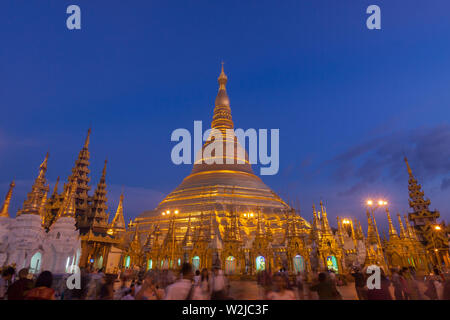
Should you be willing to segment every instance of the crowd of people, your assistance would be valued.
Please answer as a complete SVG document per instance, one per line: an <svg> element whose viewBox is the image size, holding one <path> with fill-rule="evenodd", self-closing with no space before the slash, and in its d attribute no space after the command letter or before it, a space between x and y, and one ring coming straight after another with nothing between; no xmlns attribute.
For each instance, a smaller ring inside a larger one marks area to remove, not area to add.
<svg viewBox="0 0 450 320"><path fill-rule="evenodd" d="M103 270L80 269L80 287L69 289L66 282L69 275L54 275L49 271L44 271L35 278L26 267L17 273L13 267L3 268L0 283L0 299L15 300L231 300L235 298L251 298L253 297L233 296L230 280L219 267L194 271L190 263L184 263L178 273L171 270L151 270L146 272L142 270L129 270L116 274L105 274ZM318 272L299 272L295 275L290 274L283 268L274 273L265 270L257 274L258 297L252 298L270 300L343 300L340 288L349 287L349 282L354 282L357 299L362 300L450 300L450 274L441 272L436 267L432 274L419 278L413 268L391 269L389 277L382 269L380 276L380 287L368 288L368 276L364 269L354 268L349 276L337 275L334 271ZM245 285L245 282L235 281L234 286Z"/></svg>

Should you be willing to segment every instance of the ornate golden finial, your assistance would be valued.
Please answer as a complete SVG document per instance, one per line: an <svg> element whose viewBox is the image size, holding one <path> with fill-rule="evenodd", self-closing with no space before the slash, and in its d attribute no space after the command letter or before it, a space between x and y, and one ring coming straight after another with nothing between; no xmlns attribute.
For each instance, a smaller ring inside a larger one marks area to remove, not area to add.
<svg viewBox="0 0 450 320"><path fill-rule="evenodd" d="M106 174L107 161L105 158L104 165L102 173L102 177L105 178Z"/></svg>
<svg viewBox="0 0 450 320"><path fill-rule="evenodd" d="M220 130L225 133L226 129L232 129L234 126L232 119L229 98L226 91L227 76L224 72L223 63L222 65L221 72L218 78L219 85L219 89L215 101L215 105L212 124L211 123L211 128Z"/></svg>
<svg viewBox="0 0 450 320"><path fill-rule="evenodd" d="M58 175L54 188L53 193L51 197L53 198L54 196L55 198L58 192L58 189L60 177Z"/></svg>
<svg viewBox="0 0 450 320"><path fill-rule="evenodd" d="M42 179L46 176L45 175L47 169L49 154L49 152L47 152L44 160L41 164L39 168L40 168L39 175L38 174L38 179Z"/></svg>
<svg viewBox="0 0 450 320"><path fill-rule="evenodd" d="M12 193L15 186L15 184L14 179L10 184L9 189L5 198L5 200L1 209L0 213L0 217L9 217L9 212L10 202L12 197Z"/></svg>
<svg viewBox="0 0 450 320"><path fill-rule="evenodd" d="M398 237L397 231L393 225L390 214L388 208L386 208L387 218L388 218L389 230L389 239L393 238L394 237Z"/></svg>
<svg viewBox="0 0 450 320"><path fill-rule="evenodd" d="M123 205L124 195L122 190L122 192L116 212L116 213L111 224L111 229L112 227L113 231L117 231L117 229L122 230L124 231L126 228L126 226L123 214Z"/></svg>
<svg viewBox="0 0 450 320"><path fill-rule="evenodd" d="M87 134L85 141L84 148L86 148L86 150L89 146L90 140L91 128L89 128Z"/></svg>
<svg viewBox="0 0 450 320"><path fill-rule="evenodd" d="M408 161L407 157L405 155L404 160L406 164L409 175L411 178L413 175L413 174L409 164Z"/></svg>
<svg viewBox="0 0 450 320"><path fill-rule="evenodd" d="M219 90L226 90L226 86L225 88L228 79L225 73L224 72L224 63L222 60L221 65L221 72L218 78L219 86Z"/></svg>
<svg viewBox="0 0 450 320"><path fill-rule="evenodd" d="M330 234L332 233L331 228L330 228L327 216L326 209L324 208L322 200L321 199L320 203L322 214L322 231L327 233Z"/></svg>
<svg viewBox="0 0 450 320"><path fill-rule="evenodd" d="M406 214L404 216L405 225L407 230L407 232L410 238L414 240L418 240L417 236L414 229L410 224Z"/></svg>
<svg viewBox="0 0 450 320"><path fill-rule="evenodd" d="M75 200L75 195L77 187L77 183L78 182L74 181L70 189L70 192L68 192L64 210L63 211L61 216L64 217L70 217L74 218L75 216L76 211Z"/></svg>
<svg viewBox="0 0 450 320"><path fill-rule="evenodd" d="M400 225L400 238L406 238L407 236L402 222L401 215L398 213L397 213L399 225Z"/></svg>

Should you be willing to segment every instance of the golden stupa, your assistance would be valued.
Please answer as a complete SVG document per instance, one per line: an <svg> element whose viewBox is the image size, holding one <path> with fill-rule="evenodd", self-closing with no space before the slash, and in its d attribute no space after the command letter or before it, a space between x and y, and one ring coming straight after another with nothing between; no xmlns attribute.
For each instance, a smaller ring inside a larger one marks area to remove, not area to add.
<svg viewBox="0 0 450 320"><path fill-rule="evenodd" d="M234 144L234 154L228 156L224 147L222 164L206 164L203 156L197 156L191 174L185 178L179 186L167 196L154 210L144 212L139 216L138 221L152 216L156 216L167 210L177 210L183 214L196 214L202 211L217 210L226 210L230 205L239 212L260 211L267 214L276 214L288 209L288 205L262 181L259 177L254 174L246 152L242 152L246 158L238 164L238 149L243 149L235 136L226 135L226 129L234 129L232 118L230 104L226 89L227 77L222 69L218 79L219 89L215 102L215 106L211 128L223 132L224 144L230 141ZM227 164L226 158L232 156L233 164ZM211 142L207 141L203 146L202 150Z"/></svg>

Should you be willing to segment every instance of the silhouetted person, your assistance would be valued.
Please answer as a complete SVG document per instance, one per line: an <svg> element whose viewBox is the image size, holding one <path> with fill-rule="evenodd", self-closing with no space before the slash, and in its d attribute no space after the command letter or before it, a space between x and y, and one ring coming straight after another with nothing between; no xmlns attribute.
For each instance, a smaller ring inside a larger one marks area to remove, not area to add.
<svg viewBox="0 0 450 320"><path fill-rule="evenodd" d="M7 293L7 299L10 300L24 300L25 294L34 287L34 285L33 281L27 278L29 273L28 268L24 268L19 271L18 277L19 275L19 279L15 281L12 285L9 286Z"/></svg>
<svg viewBox="0 0 450 320"><path fill-rule="evenodd" d="M49 271L43 271L36 280L35 287L29 291L25 295L25 300L55 300L55 291L56 290L52 289L53 277L52 273Z"/></svg>

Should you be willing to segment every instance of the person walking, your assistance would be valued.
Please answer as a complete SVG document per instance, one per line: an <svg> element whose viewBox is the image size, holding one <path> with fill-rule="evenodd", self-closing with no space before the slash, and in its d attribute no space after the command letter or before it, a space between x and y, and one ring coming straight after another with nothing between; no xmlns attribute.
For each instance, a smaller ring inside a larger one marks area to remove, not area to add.
<svg viewBox="0 0 450 320"><path fill-rule="evenodd" d="M403 300L405 299L404 294L404 285L402 277L400 273L397 269L392 268L391 271L392 276L391 277L391 281L394 288L394 294L395 300Z"/></svg>
<svg viewBox="0 0 450 320"><path fill-rule="evenodd" d="M201 273L200 278L198 281L198 285L197 283L196 286L194 282L195 287L193 296L193 300L206 300L210 299L210 277L207 269L205 268L204 268Z"/></svg>
<svg viewBox="0 0 450 320"><path fill-rule="evenodd" d="M0 300L2 300L6 298L7 291L9 286L10 286L13 281L13 278L15 274L15 269L12 267L6 267L2 272L2 274L0 280Z"/></svg>
<svg viewBox="0 0 450 320"><path fill-rule="evenodd" d="M354 267L352 272L351 274L354 279L355 283L355 289L357 294L358 300L367 300L366 281L365 277L358 267Z"/></svg>
<svg viewBox="0 0 450 320"><path fill-rule="evenodd" d="M305 296L304 295L304 286L305 278L302 272L298 272L296 278L296 284L298 295L298 299L300 300L304 300Z"/></svg>
<svg viewBox="0 0 450 320"><path fill-rule="evenodd" d="M318 283L315 284L310 287L310 290L313 291L317 292L318 296L319 296L319 300L339 300L339 298L340 294L337 292L335 287L327 276L327 274L323 272L321 272L318 276Z"/></svg>
<svg viewBox="0 0 450 320"><path fill-rule="evenodd" d="M192 283L193 277L193 273L191 264L187 263L183 263L181 270L181 279L179 279L170 285L166 289L166 294L164 300L191 300L193 295L194 287Z"/></svg>
<svg viewBox="0 0 450 320"><path fill-rule="evenodd" d="M386 276L383 269L381 267L380 270L380 288L371 288L373 289L368 288L367 295L368 300L392 300L392 297L389 290L390 282L388 278Z"/></svg>
<svg viewBox="0 0 450 320"><path fill-rule="evenodd" d="M279 274L277 274L273 277L273 281L275 288L275 290L273 290L269 291L266 297L269 300L295 300L295 295L293 291L287 289L287 284L286 279L283 275Z"/></svg>
<svg viewBox="0 0 450 320"><path fill-rule="evenodd" d="M154 275L150 274L147 274L145 278L141 288L137 294L135 296L135 300L161 300L164 296L164 290L159 288L157 284L157 280Z"/></svg>
<svg viewBox="0 0 450 320"><path fill-rule="evenodd" d="M211 292L211 300L225 300L227 297L227 282L226 278L223 274L222 270L220 270L217 266L214 270L212 278L212 282L210 286Z"/></svg>
<svg viewBox="0 0 450 320"><path fill-rule="evenodd" d="M34 288L30 290L25 294L24 299L27 300L55 300L55 291L52 287L53 281L53 274L49 271L43 271L38 277L35 284Z"/></svg>
<svg viewBox="0 0 450 320"><path fill-rule="evenodd" d="M34 284L32 280L28 279L28 277L29 273L28 268L24 268L20 270L18 275L19 279L15 281L12 285L10 285L7 291L7 299L10 300L24 300L25 294L34 287Z"/></svg>
<svg viewBox="0 0 450 320"><path fill-rule="evenodd" d="M114 292L113 287L115 279L115 278L104 276L102 279L99 291L98 298L101 300L113 300L114 298ZM120 297L123 298L123 297L124 296Z"/></svg>

